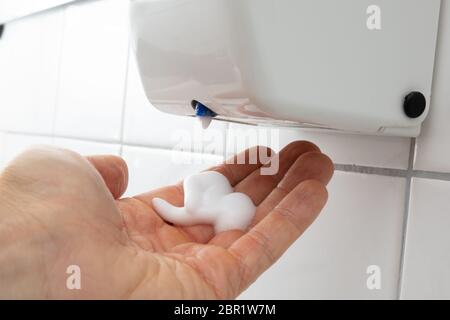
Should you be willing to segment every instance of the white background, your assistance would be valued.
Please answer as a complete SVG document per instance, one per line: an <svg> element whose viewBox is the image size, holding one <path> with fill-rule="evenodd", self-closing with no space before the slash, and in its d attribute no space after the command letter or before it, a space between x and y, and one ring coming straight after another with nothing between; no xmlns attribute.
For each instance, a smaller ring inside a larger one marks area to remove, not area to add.
<svg viewBox="0 0 450 320"><path fill-rule="evenodd" d="M281 130L281 146L298 139L312 140L333 158L338 170L329 188L330 200L321 217L276 265L243 294L241 298L330 298L383 299L414 298L450 298L450 125L450 0L443 0L442 13L431 112L420 138L416 139L340 135L291 130ZM230 151L226 147L237 127L249 130L254 128L218 123L212 125L223 134L224 140L216 154L194 154L205 163L194 165L172 164L172 132L182 129L193 132L195 124L193 120L162 114L151 107L142 92L134 60L129 50L127 1L107 0L81 3L7 24L0 46L0 165L4 165L22 150L34 144L50 144L72 149L83 154L120 154L127 160L131 175L128 195L173 182L223 159ZM379 265L382 272L381 290L368 290L366 286L366 268L371 265Z"/></svg>

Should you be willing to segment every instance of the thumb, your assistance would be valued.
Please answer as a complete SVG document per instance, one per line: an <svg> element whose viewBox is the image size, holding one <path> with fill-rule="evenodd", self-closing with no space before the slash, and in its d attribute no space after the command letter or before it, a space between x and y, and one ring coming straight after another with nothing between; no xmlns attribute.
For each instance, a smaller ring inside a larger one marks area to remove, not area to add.
<svg viewBox="0 0 450 320"><path fill-rule="evenodd" d="M106 185L110 191L114 199L118 199L123 195L127 188L128 182L128 168L126 162L121 158L116 156L108 155L103 155L99 156L90 156L86 157L89 162L95 167L102 177Z"/></svg>

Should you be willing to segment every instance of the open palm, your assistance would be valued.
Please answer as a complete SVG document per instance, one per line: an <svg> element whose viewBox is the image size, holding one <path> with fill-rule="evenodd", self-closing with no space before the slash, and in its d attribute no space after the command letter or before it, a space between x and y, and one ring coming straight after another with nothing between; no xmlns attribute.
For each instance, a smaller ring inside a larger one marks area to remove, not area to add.
<svg viewBox="0 0 450 320"><path fill-rule="evenodd" d="M18 265L23 261L13 255L8 261L22 271L21 277L3 279L10 290L0 290L6 297L58 298L213 299L226 299L235 298L271 266L314 220L326 203L327 193L325 187L333 173L333 163L312 144L307 142L294 142L277 154L280 168L276 176L261 175L261 167L268 164L225 164L212 168L227 177L236 191L246 193L257 207L256 215L248 232L230 231L215 235L212 226L177 227L163 221L152 208L151 201L156 196L178 206L183 206L183 183L156 190L131 198L120 199L126 188L128 177L126 165L119 157L99 156L84 158L70 152L53 149L36 149L19 156L0 176L0 193L8 199L9 209L0 208L0 225L7 226L0 230L0 242L9 243L8 252L13 248L27 254L27 266ZM82 290L68 290L66 268L72 265L80 266ZM30 288L24 288L27 282Z"/></svg>

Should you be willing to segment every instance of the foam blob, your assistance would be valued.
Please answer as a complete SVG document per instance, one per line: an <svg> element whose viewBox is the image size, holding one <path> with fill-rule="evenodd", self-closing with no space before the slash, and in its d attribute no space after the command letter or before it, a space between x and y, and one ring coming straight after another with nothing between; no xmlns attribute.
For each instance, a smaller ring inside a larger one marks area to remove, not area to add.
<svg viewBox="0 0 450 320"><path fill-rule="evenodd" d="M201 224L210 224L214 226L216 233L232 230L246 230L254 217L256 207L248 196L242 193L235 193L227 178L218 172L209 171L190 176L184 180L184 207L178 207L174 206L163 199L155 198L152 201L154 208L163 219L176 225L183 226L189 226Z"/></svg>
<svg viewBox="0 0 450 320"><path fill-rule="evenodd" d="M212 121L213 118L211 117L205 116L201 116L203 117L198 117L199 120L202 127L202 128L206 130L210 125Z"/></svg>

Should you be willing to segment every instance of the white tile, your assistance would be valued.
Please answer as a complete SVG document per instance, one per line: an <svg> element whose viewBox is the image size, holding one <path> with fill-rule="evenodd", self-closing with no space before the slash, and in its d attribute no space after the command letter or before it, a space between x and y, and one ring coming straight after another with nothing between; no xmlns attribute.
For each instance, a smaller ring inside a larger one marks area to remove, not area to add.
<svg viewBox="0 0 450 320"><path fill-rule="evenodd" d="M219 155L223 155L224 151L226 128L227 124L217 121L213 121L210 127L206 130L202 130L198 120L190 117L183 117L165 113L160 111L151 105L146 96L141 83L135 60L133 55L131 55L128 75L126 109L124 127L124 142L130 144L135 144L163 148L176 148L194 152L205 152Z"/></svg>
<svg viewBox="0 0 450 320"><path fill-rule="evenodd" d="M129 185L126 196L131 196L176 183L189 175L206 169L222 162L223 158L219 156L203 154L184 153L175 151L125 146L123 150L123 156L128 165L130 177L129 178Z"/></svg>
<svg viewBox="0 0 450 320"><path fill-rule="evenodd" d="M3 166L12 160L18 155L29 148L33 146L40 145L52 145L53 141L51 137L43 136L38 136L15 134L3 134L3 137L0 137L0 167L3 163Z"/></svg>
<svg viewBox="0 0 450 320"><path fill-rule="evenodd" d="M47 134L52 133L56 100L58 76L58 69L60 58L63 24L63 13L61 9L48 13L30 17L7 24L0 44L0 128L7 131Z"/></svg>
<svg viewBox="0 0 450 320"><path fill-rule="evenodd" d="M61 69L61 78L56 119L55 131L58 135L74 137L81 137L101 140L116 141L120 140L121 125L126 77L128 50L128 1L114 0L76 4L68 7L66 11L66 16Z"/></svg>
<svg viewBox="0 0 450 320"><path fill-rule="evenodd" d="M414 168L420 170L450 172L450 128L449 124L450 114L450 1L442 1L441 8L441 16L438 43L438 47L433 84L432 98L429 116L424 125L421 136L417 140L417 150Z"/></svg>
<svg viewBox="0 0 450 320"><path fill-rule="evenodd" d="M450 215L450 181L444 181L421 179L413 179L405 250L401 299L450 299Z"/></svg>
<svg viewBox="0 0 450 320"><path fill-rule="evenodd" d="M298 140L307 140L312 142L319 146L323 152L329 155L335 163L401 169L406 169L408 165L410 146L410 139L406 138L356 135L351 135L335 133L328 133L301 129L279 128L268 128L231 124L229 131L227 145L227 153L231 154L230 150L241 150L257 143L271 146L276 152L289 143Z"/></svg>
<svg viewBox="0 0 450 320"><path fill-rule="evenodd" d="M0 132L0 171L3 169L6 164L6 159L4 159L4 154L3 156L4 151L6 148L6 134L2 132Z"/></svg>
<svg viewBox="0 0 450 320"><path fill-rule="evenodd" d="M276 264L259 279L239 299L396 299L399 268L404 210L405 179L397 178L337 172L329 187L329 202L319 218ZM373 265L380 267L381 275L381 290L369 290L366 285L368 277L367 268Z"/></svg>
<svg viewBox="0 0 450 320"><path fill-rule="evenodd" d="M54 138L54 144L55 146L71 150L76 152L82 155L120 155L120 145L116 144L111 144L95 142L78 140L72 139L58 138Z"/></svg>

